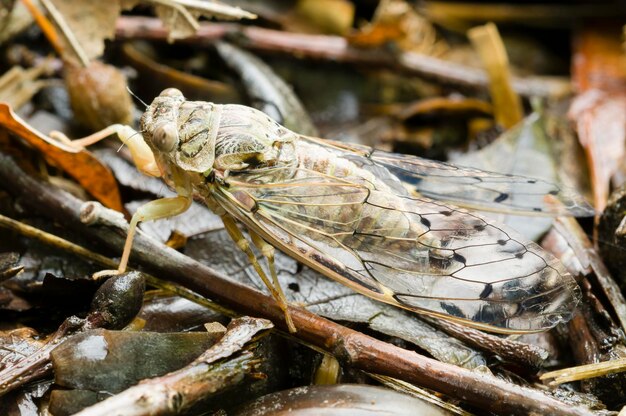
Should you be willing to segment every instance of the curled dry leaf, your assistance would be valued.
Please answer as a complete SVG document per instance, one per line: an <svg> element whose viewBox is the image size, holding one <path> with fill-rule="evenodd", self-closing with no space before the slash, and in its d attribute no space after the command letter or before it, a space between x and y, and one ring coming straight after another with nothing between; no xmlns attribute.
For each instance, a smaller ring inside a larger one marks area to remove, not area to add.
<svg viewBox="0 0 626 416"><path fill-rule="evenodd" d="M155 4L155 12L169 31L168 40L172 41L176 39L185 38L194 35L199 27L198 19L201 17L213 17L226 20L255 19L257 15L244 11L238 7L234 7L214 1L209 2L198 0L161 0L157 1L151 0ZM121 0L126 3L137 3L137 0Z"/></svg>
<svg viewBox="0 0 626 416"><path fill-rule="evenodd" d="M115 67L98 61L91 61L88 67L77 66L66 63L65 68L65 80L72 108L77 121L95 131L103 129L113 124L131 124L133 120L133 104L127 89L127 80L123 73Z"/></svg>
<svg viewBox="0 0 626 416"><path fill-rule="evenodd" d="M435 56L439 56L448 49L446 42L438 38L435 28L424 18L418 14L412 6L403 0L382 0L379 5L371 22L363 27L357 32L348 37L349 42L354 46L372 48L382 46L387 43L393 42L403 51L412 52Z"/></svg>
<svg viewBox="0 0 626 416"><path fill-rule="evenodd" d="M12 133L18 136L42 153L48 162L59 167L72 177L94 197L104 205L118 211L123 211L119 189L111 171L100 162L89 152L85 150L79 150L68 145L56 141L35 130L13 112L10 106L4 103L0 103L0 125Z"/></svg>

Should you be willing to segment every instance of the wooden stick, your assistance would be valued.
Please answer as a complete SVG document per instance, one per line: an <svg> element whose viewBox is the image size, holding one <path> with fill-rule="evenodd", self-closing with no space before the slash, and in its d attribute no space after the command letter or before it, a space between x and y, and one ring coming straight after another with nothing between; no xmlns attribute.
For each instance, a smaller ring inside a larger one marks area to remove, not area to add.
<svg viewBox="0 0 626 416"><path fill-rule="evenodd" d="M293 33L252 26L245 26L235 23L223 23L203 22L194 36L179 40L177 42L207 45L226 38L237 40L239 46L261 52L285 55L309 59L353 64L369 68L388 68L436 82L472 90L487 90L489 83L488 77L485 71L442 59L420 54L407 52L396 54L380 49L361 49L350 46L346 38L335 36ZM562 97L570 94L570 84L569 79L554 77L512 77L512 88L522 96ZM117 21L116 38L121 39L135 39L139 38L165 41L169 35L157 18L131 17L123 16Z"/></svg>

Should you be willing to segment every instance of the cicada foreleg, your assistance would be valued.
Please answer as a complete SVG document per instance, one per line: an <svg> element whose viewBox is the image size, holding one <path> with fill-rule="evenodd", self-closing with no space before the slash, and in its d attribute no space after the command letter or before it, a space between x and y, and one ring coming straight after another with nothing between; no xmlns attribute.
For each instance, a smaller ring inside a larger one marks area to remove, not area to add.
<svg viewBox="0 0 626 416"><path fill-rule="evenodd" d="M117 270L105 270L94 274L95 278L114 274L120 274L126 271L134 237L139 222L156 220L175 216L185 212L191 204L192 200L191 188L183 176L174 174L173 178L178 196L170 198L164 198L152 201L138 208L131 220L120 263ZM94 144L115 133L119 138L129 149L134 163L140 171L152 176L161 176L152 151L145 142L141 134L130 127L125 125L115 124L84 138L71 140L60 132L51 132L49 136L78 148L83 148Z"/></svg>
<svg viewBox="0 0 626 416"><path fill-rule="evenodd" d="M284 314L286 323L290 332L295 333L296 329L288 309L288 304L285 296L279 283L274 263L274 248L254 233L250 231L251 238L254 244L267 259L273 283L269 280L265 272L259 263L254 253L250 247L250 244L238 227L234 219L227 215L223 215L222 218L225 228L231 238L236 244L248 257L249 261L280 307Z"/></svg>
<svg viewBox="0 0 626 416"><path fill-rule="evenodd" d="M50 132L50 137L75 147L81 149L94 144L102 140L111 135L116 134L119 138L129 149L135 166L142 172L148 175L158 177L162 175L159 170L152 151L145 142L141 134L129 126L118 124L114 124L102 130L80 139L71 140L61 132L56 131Z"/></svg>
<svg viewBox="0 0 626 416"><path fill-rule="evenodd" d="M180 195L176 197L166 198L151 201L138 208L131 219L127 236L117 273L120 274L125 272L129 258L135 233L139 222L156 220L176 216L186 211L191 204L192 200L191 195Z"/></svg>

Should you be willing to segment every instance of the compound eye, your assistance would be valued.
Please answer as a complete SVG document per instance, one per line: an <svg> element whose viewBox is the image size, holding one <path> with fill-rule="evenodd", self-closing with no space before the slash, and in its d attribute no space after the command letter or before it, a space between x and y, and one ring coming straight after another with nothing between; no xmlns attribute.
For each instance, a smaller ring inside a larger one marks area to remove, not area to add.
<svg viewBox="0 0 626 416"><path fill-rule="evenodd" d="M169 152L173 150L178 143L178 134L176 126L174 123L163 123L155 128L152 135L152 142L155 147L159 150L163 152Z"/></svg>
<svg viewBox="0 0 626 416"><path fill-rule="evenodd" d="M167 88L160 93L160 96L167 97L182 97L183 95L181 91L175 88Z"/></svg>

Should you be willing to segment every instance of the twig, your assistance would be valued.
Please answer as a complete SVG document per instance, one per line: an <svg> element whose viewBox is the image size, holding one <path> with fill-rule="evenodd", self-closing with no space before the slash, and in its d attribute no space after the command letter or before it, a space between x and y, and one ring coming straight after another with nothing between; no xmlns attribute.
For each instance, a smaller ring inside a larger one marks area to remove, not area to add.
<svg viewBox="0 0 626 416"><path fill-rule="evenodd" d="M31 0L22 0L22 2L26 7L39 27L42 31L44 35L55 51L62 57L64 53L64 49L61 43L60 43L58 34L53 25Z"/></svg>
<svg viewBox="0 0 626 416"><path fill-rule="evenodd" d="M118 267L118 262L57 236L15 220L0 214L0 226L8 229L27 237L36 239L43 243L59 249L63 251L77 255L95 263L105 268L114 269ZM149 285L153 286L184 298L211 309L224 315L232 317L238 314L189 290L178 285L157 278L148 274L144 274L146 281ZM128 270L134 270L129 267Z"/></svg>
<svg viewBox="0 0 626 416"><path fill-rule="evenodd" d="M539 377L543 381L553 379L550 383L552 385L560 384L568 382L588 379L626 371L626 359L622 358L613 360L567 368L545 373Z"/></svg>
<svg viewBox="0 0 626 416"><path fill-rule="evenodd" d="M370 372L389 376L435 390L484 410L497 413L514 414L592 415L590 411L582 407L569 406L534 389L517 386L489 375L480 374L452 365L440 362L376 339L323 318L299 308L290 307L290 312L298 331L296 337L325 349L347 365ZM138 234L134 242L132 260L159 275L166 276L171 280L242 313L272 320L274 324L284 329L284 314L272 298L261 293L252 288L233 282L225 276L198 262L162 244ZM70 195L30 175L18 166L12 157L0 153L0 185L20 200L23 207L57 221L116 250L122 249L127 231L111 225L107 218L111 216L118 218L113 211L102 209L97 217L92 216L91 226L85 226L80 217L82 202Z"/></svg>
<svg viewBox="0 0 626 416"><path fill-rule="evenodd" d="M0 227L8 229L30 238L34 238L44 243L58 248L64 251L83 257L104 267L111 268L117 267L117 262L103 255L88 250L83 247L59 237L0 214Z"/></svg>
<svg viewBox="0 0 626 416"><path fill-rule="evenodd" d="M469 346L485 351L496 354L506 361L515 362L525 365L529 365L536 369L540 368L542 364L548 357L548 352L537 346L504 338L501 338L478 330L449 321L443 320L437 320L427 317L423 317L423 319L448 334L462 341Z"/></svg>
<svg viewBox="0 0 626 416"><path fill-rule="evenodd" d="M76 56L84 67L89 67L90 60L72 31L65 21L63 16L49 0L40 0L42 5L44 6L59 28L68 42ZM62 53L59 55L63 56L66 55Z"/></svg>
<svg viewBox="0 0 626 416"><path fill-rule="evenodd" d="M389 68L444 84L475 90L486 90L490 84L485 71L434 57L408 52L396 54L380 49L360 49L352 47L345 38L336 36L316 35L292 33L233 23L224 23L202 22L195 35L178 41L202 45L211 44L226 37L236 41L242 47L258 51L310 59L354 64L366 67ZM531 77L521 78L512 76L512 84L515 91L523 96L561 97L570 93L570 82L563 78ZM133 39L140 38L165 41L169 35L158 19L152 18L122 16L117 22L116 36L120 39Z"/></svg>

